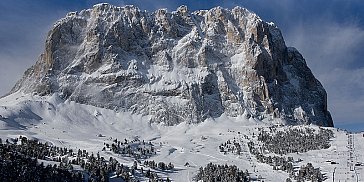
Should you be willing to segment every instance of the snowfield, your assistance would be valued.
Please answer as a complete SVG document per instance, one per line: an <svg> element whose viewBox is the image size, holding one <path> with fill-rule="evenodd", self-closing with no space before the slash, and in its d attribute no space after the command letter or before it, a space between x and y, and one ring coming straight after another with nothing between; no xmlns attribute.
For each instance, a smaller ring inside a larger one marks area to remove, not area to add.
<svg viewBox="0 0 364 182"><path fill-rule="evenodd" d="M21 135L29 138L51 143L56 146L70 148L75 150L84 149L94 153L98 152L107 159L111 156L116 158L119 162L132 166L135 159L116 154L108 150L102 151L104 143L110 143L115 139L123 140L126 138L131 140L137 138L153 143L158 153L147 160L153 160L157 162L173 163L175 170L169 172L156 170L159 176L168 177L174 181L192 181L199 169L209 163L235 165L242 170L248 170L252 179L260 181L285 181L290 175L286 172L274 169L270 165L258 162L254 155L250 153L247 145L242 145L242 151L241 155L230 153L225 154L219 151L219 146L228 140L238 139L247 144L247 140L244 135L254 140L254 136L258 133L258 128L266 128L270 126L264 122L256 121L252 118L248 120L242 117L233 118L222 115L218 118L211 118L200 124L190 124L182 123L176 126L166 126L149 122L149 117L90 106L62 100L55 95L48 97L42 97L22 94L18 92L0 99L0 137L4 140L18 137ZM294 166L298 168L308 163L312 163L315 168L319 167L327 181L364 181L363 165L364 161L364 133L351 133L335 128L325 128L334 131L334 138L332 138L328 149L314 150L303 153L297 153L282 155L286 157L290 156L295 159ZM283 130L291 127L302 128L309 127L317 130L319 126L279 126L278 129Z"/></svg>

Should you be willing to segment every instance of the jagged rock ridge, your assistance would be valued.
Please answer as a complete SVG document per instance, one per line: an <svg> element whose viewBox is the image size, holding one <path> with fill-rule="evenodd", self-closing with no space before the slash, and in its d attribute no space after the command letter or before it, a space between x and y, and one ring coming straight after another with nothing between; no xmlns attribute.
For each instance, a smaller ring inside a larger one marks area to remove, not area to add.
<svg viewBox="0 0 364 182"><path fill-rule="evenodd" d="M189 12L186 6L179 7L176 11L170 12L162 8L152 13L140 10L134 6L117 7L107 4L99 4L90 9L70 13L64 18L55 23L47 38L44 52L39 58L35 65L28 69L12 90L42 95L58 94L63 98L86 104L118 110L150 115L152 122L162 122L170 126L183 122L199 122L208 117L219 117L224 113L229 116L238 116L253 117L259 120L278 120L291 124L312 123L325 126L334 126L327 108L326 92L318 80L314 77L301 54L295 48L287 48L280 31L273 23L266 23L255 14L241 7L236 7L230 10L217 7L212 9Z"/></svg>

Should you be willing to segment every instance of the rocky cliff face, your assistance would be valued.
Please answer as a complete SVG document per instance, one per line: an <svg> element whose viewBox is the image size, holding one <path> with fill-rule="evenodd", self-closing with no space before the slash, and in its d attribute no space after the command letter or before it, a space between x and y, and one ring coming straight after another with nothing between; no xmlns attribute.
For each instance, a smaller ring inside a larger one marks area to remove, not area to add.
<svg viewBox="0 0 364 182"><path fill-rule="evenodd" d="M259 120L280 120L290 124L313 123L318 125L333 126L330 114L327 110L326 92L320 83L313 75L301 54L295 48L287 48L280 31L273 23L266 23L255 14L243 8L237 7L231 10L218 7L208 10L191 12L183 5L175 11L169 12L162 8L152 13L144 12L133 6L117 7L107 4L98 4L91 9L70 13L64 18L55 23L47 38L44 52L39 58L35 65L26 71L22 79L15 86L11 92L19 91L41 95L58 94L63 98L86 104L118 110L150 115L152 122L162 122L170 126L183 122L199 122L208 117L218 117L224 113L229 116L238 116L253 117Z"/></svg>

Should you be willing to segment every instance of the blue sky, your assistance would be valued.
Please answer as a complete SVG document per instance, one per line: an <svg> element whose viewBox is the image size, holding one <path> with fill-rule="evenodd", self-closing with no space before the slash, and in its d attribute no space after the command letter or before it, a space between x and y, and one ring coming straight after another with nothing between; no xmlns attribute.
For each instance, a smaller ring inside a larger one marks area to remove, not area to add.
<svg viewBox="0 0 364 182"><path fill-rule="evenodd" d="M299 1L285 0L249 0L229 1L219 0L183 1L171 0L167 1L149 0L127 0L123 1L119 0L99 1L93 0L0 0L0 62L1 66L0 77L0 95L6 94L20 77L26 69L36 62L38 55L43 51L45 38L52 24L58 19L64 17L69 11L78 11L88 8L97 3L106 2L119 6L130 4L137 5L141 10L153 11L159 8L166 8L171 12L182 4L187 5L190 10L207 9L217 6L221 6L225 8L231 8L237 6L242 6L258 14L263 20L274 23L281 29L287 45L295 47L302 53L314 74L321 82L328 93L328 105L336 126L354 131L364 130L364 6L364 0L303 0Z"/></svg>

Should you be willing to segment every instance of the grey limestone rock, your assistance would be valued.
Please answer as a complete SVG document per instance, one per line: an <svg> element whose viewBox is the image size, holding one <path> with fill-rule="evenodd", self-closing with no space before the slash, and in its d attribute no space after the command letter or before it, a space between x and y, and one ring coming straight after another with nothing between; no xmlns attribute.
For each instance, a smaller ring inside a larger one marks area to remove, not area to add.
<svg viewBox="0 0 364 182"><path fill-rule="evenodd" d="M19 91L41 95L59 94L63 98L86 104L151 116L151 121L171 125L183 122L195 123L200 122L209 117L218 117L224 114L234 117L242 115L248 118L253 117L258 120L272 121L278 119L288 124L304 124L311 123L324 126L334 126L327 107L326 92L320 83L313 75L301 54L295 49L286 46L280 31L273 23L266 23L255 14L241 7L237 7L230 10L218 7L207 10L190 12L186 6L182 6L172 13L162 8L151 13L139 10L136 6L117 7L109 4L99 4L90 9L71 13L54 24L47 37L44 52L33 66L26 71L22 79L18 81L11 92Z"/></svg>

